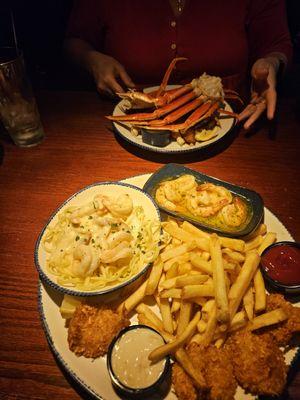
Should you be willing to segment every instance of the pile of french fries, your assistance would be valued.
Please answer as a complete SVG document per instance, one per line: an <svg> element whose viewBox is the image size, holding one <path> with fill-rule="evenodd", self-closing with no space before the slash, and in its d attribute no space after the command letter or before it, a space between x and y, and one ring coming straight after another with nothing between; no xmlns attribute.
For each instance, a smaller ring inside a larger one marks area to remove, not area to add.
<svg viewBox="0 0 300 400"><path fill-rule="evenodd" d="M265 248L276 241L276 233L267 232L266 225L261 224L255 232L245 240L223 237L202 231L186 221L180 222L171 219L162 224L163 230L163 240L159 256L155 262L147 279L135 292L120 304L119 309L128 313L137 312L139 322L154 328L161 333L167 343L151 352L149 358L155 362L171 353L199 386L204 388L205 384L202 374L194 369L185 350L185 346L192 342L206 346L213 344L220 348L231 333L241 328L245 328L251 331L283 321L288 317L281 308L266 313L266 291L263 278L259 268L261 254ZM154 299L157 307L149 306Z"/></svg>

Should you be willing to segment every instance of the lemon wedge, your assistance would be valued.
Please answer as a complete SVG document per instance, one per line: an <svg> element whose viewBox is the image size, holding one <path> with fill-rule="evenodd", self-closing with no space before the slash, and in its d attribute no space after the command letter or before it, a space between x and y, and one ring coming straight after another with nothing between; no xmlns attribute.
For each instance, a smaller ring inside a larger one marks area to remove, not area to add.
<svg viewBox="0 0 300 400"><path fill-rule="evenodd" d="M67 319L68 319L72 318L77 306L81 304L80 300L72 296L65 294L62 302L60 307L60 311L62 318Z"/></svg>
<svg viewBox="0 0 300 400"><path fill-rule="evenodd" d="M206 141L211 139L216 136L217 136L219 127L217 126L216 125L213 129L205 130L207 129L196 130L195 135L195 139L198 141Z"/></svg>

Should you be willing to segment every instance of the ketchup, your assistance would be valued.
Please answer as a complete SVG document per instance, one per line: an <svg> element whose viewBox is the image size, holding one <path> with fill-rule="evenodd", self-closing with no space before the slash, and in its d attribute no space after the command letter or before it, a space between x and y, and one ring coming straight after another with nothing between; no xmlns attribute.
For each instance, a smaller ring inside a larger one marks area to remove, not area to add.
<svg viewBox="0 0 300 400"><path fill-rule="evenodd" d="M272 247L264 254L262 256L261 262L262 266L268 275L274 280L286 285L300 285L300 248L293 245L283 244L281 245L276 245Z"/></svg>

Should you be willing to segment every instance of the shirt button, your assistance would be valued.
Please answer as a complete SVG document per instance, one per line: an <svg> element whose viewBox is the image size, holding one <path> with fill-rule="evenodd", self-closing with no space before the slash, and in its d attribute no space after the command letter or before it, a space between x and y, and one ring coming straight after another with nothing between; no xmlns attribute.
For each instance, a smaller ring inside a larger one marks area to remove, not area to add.
<svg viewBox="0 0 300 400"><path fill-rule="evenodd" d="M176 27L176 21L172 21L171 23L171 27Z"/></svg>
<svg viewBox="0 0 300 400"><path fill-rule="evenodd" d="M175 50L177 46L176 45L174 42L172 45L171 43L171 49L174 50Z"/></svg>

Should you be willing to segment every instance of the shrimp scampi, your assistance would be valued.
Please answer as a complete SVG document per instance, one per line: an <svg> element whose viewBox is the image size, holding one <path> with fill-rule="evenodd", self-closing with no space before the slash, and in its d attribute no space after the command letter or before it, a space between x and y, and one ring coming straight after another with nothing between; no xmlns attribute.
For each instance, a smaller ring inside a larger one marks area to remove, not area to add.
<svg viewBox="0 0 300 400"><path fill-rule="evenodd" d="M133 202L128 194L121 194L115 197L110 197L106 195L98 194L93 200L78 207L71 207L59 214L58 221L54 226L48 227L43 243L45 251L48 255L47 266L52 273L58 276L58 281L69 286L75 286L89 290L107 285L111 285L122 281L132 275L141 267L152 261L156 256L160 230L155 226L154 221L146 219L143 208L139 206L134 207Z"/></svg>
<svg viewBox="0 0 300 400"><path fill-rule="evenodd" d="M240 227L247 220L247 207L244 201L234 195L225 187L208 182L198 183L193 175L185 174L174 179L161 182L157 188L155 193L155 197L158 204L168 210L188 216L195 217L202 220L209 218L218 224L232 228Z"/></svg>

